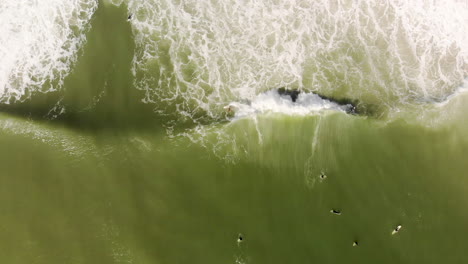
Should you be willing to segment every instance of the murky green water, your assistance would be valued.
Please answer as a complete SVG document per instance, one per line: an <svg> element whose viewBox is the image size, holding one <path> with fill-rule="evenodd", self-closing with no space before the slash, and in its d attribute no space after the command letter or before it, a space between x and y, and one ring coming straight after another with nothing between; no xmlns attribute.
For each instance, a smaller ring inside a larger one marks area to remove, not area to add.
<svg viewBox="0 0 468 264"><path fill-rule="evenodd" d="M133 39L136 35L127 19L127 7L101 3L91 19L91 28L72 72L64 80L64 88L58 91L35 95L25 102L0 105L0 256L0 263L168 263L463 263L467 261L468 212L464 209L468 204L468 141L464 113L466 98L463 94L439 108L430 106L410 109L396 117L352 115L334 111L302 116L271 113L229 121L217 116L209 122L198 110L185 114L191 103L169 104L165 106L142 102L142 98L152 98L147 90L135 88L140 73L132 74L132 62L136 48ZM402 229L391 234L400 224Z"/></svg>
<svg viewBox="0 0 468 264"><path fill-rule="evenodd" d="M2 262L14 263L211 263L243 261L249 263L301 263L311 261L330 263L350 262L417 263L439 262L458 263L465 261L466 203L466 141L449 131L436 131L400 122L382 127L375 121L338 114L319 118L267 118L260 122L260 127L274 132L264 136L262 146L258 146L255 132L246 139L244 157L235 164L228 164L185 139L170 140L163 134L110 131L83 133L52 125L33 125L32 121L2 116L1 144L9 147L0 153L3 166L1 177L1 234ZM403 225L397 234L391 234L396 225ZM331 209L341 210L341 216L330 213ZM237 242L239 233L244 237L242 243ZM317 143L312 151L314 137Z"/></svg>

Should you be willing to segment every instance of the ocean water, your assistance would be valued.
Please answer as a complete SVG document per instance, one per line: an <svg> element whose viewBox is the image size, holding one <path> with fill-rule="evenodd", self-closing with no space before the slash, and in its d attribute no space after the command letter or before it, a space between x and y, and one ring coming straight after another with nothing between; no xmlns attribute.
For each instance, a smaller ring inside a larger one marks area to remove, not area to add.
<svg viewBox="0 0 468 264"><path fill-rule="evenodd" d="M437 1L331 1L267 0L263 1L155 0L4 0L0 2L0 259L2 263L414 263L467 263L468 182L468 125L465 114L468 108L468 2L463 0ZM301 92L295 98L280 92L279 88Z"/></svg>

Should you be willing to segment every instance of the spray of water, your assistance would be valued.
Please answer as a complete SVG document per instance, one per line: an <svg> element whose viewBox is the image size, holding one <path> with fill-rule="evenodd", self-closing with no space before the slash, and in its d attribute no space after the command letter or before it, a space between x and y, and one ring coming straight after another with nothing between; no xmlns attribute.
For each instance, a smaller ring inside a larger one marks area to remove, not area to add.
<svg viewBox="0 0 468 264"><path fill-rule="evenodd" d="M91 17L98 5L97 0L69 0L65 1L59 0L1 0L0 6L0 103L10 103L26 99L35 92L46 92L61 89L65 76L70 72L71 67L77 56L77 52L85 40L85 33Z"/></svg>

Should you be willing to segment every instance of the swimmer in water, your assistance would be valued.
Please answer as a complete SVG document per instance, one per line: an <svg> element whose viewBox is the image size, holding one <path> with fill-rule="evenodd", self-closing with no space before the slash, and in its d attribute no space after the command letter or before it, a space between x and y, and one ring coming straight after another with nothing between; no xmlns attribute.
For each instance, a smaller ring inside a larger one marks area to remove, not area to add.
<svg viewBox="0 0 468 264"><path fill-rule="evenodd" d="M392 231L392 235L396 234L397 233L401 230L402 226L401 225L397 225L397 227Z"/></svg>
<svg viewBox="0 0 468 264"><path fill-rule="evenodd" d="M238 237L237 242L239 245L242 241L243 243L243 238L242 234L239 234Z"/></svg>
<svg viewBox="0 0 468 264"><path fill-rule="evenodd" d="M228 113L234 112L235 108L235 106L231 104L228 105L223 108L226 110L227 114Z"/></svg>
<svg viewBox="0 0 468 264"><path fill-rule="evenodd" d="M326 178L328 176L326 175L325 174L323 171L320 173L320 179L322 179L322 180Z"/></svg>
<svg viewBox="0 0 468 264"><path fill-rule="evenodd" d="M340 210L332 209L330 212L336 215L341 215L341 211Z"/></svg>

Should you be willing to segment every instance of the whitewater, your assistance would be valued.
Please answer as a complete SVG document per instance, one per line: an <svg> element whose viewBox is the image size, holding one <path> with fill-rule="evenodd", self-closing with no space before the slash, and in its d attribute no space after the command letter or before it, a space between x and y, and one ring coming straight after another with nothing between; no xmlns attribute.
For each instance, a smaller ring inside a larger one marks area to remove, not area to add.
<svg viewBox="0 0 468 264"><path fill-rule="evenodd" d="M193 122L223 119L223 108L228 104L254 100L257 96L278 87L286 87L337 99L358 100L362 106L378 108L383 112L400 111L411 105L442 102L461 87L468 74L468 3L464 1L293 1L225 1L217 3L209 1L77 1L35 1L21 2L10 0L0 3L2 30L0 40L2 62L0 68L0 96L2 104L30 100L36 94L62 90L65 78L72 72L81 48L86 42L86 33L90 28L93 14L99 5L114 5L127 7L135 45L132 69L134 88L144 92L143 103L153 104L155 111Z"/></svg>

